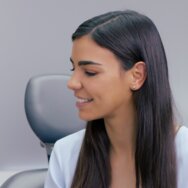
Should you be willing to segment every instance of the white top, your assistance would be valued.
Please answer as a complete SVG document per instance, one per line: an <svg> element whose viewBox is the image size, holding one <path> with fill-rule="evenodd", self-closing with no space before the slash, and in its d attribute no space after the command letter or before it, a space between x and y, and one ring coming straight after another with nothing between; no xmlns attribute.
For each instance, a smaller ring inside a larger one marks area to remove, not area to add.
<svg viewBox="0 0 188 188"><path fill-rule="evenodd" d="M70 188L76 165L78 159L79 153L84 135L86 130L82 130L80 131L63 138L56 142L56 143L52 152L50 160L49 168L47 176L45 183L45 188ZM187 128L183 126L179 130L176 136L175 141L176 149L177 153L178 183L178 188L188 188L188 145L187 147L188 141L188 128Z"/></svg>

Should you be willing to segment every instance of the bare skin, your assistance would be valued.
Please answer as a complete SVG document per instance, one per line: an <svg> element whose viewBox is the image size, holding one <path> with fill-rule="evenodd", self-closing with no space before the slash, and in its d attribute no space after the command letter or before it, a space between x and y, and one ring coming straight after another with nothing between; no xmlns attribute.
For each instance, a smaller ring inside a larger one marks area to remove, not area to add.
<svg viewBox="0 0 188 188"><path fill-rule="evenodd" d="M134 163L134 159L133 158L125 157L125 155L117 156L111 156L112 176L112 180L110 188L135 188L136 184L135 167Z"/></svg>
<svg viewBox="0 0 188 188"><path fill-rule="evenodd" d="M115 117L109 120L105 120L105 124L106 128L111 144L110 158L111 168L111 184L110 188L135 188L136 186L135 162L134 158L135 148L136 128L134 125L136 124L134 120L137 119L132 115L127 116L129 117L121 116L120 116L116 118ZM130 110L129 112L130 114L134 114L132 109L132 113ZM126 119L126 126L125 123L125 117Z"/></svg>

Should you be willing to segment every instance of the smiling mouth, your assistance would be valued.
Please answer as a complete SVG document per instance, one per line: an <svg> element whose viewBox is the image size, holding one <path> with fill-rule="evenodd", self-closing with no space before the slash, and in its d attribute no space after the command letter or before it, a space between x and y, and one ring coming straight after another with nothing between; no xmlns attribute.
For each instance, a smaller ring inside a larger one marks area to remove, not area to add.
<svg viewBox="0 0 188 188"><path fill-rule="evenodd" d="M92 102L94 100L91 98L77 98L77 103L83 104L84 103Z"/></svg>

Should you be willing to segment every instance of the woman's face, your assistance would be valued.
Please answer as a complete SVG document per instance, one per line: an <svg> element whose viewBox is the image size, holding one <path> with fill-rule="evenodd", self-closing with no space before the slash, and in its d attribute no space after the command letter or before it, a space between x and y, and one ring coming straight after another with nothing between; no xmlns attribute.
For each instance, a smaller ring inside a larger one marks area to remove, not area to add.
<svg viewBox="0 0 188 188"><path fill-rule="evenodd" d="M132 97L132 93L130 87L131 80L131 76L130 71L126 71L121 68L119 60L115 56L111 51L98 45L88 36L84 36L75 40L73 43L71 58L73 69L73 73L68 83L68 87L74 91L75 96L77 99L76 106L78 107L79 113L80 118L87 121L95 119L104 118L111 118L121 114L124 115L132 104L133 106Z"/></svg>

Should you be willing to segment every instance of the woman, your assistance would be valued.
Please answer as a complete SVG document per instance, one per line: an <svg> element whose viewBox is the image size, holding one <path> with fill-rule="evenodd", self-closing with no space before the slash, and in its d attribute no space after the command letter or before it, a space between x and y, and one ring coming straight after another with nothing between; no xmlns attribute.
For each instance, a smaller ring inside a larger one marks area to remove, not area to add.
<svg viewBox="0 0 188 188"><path fill-rule="evenodd" d="M77 105L81 119L88 121L86 129L62 139L56 143L51 158L48 175L45 184L45 188L148 188L184 188L188 187L186 171L188 167L188 149L183 148L184 143L188 142L188 132L187 128L178 126L175 124L172 106L172 97L169 83L167 62L162 42L156 27L148 17L130 10L110 12L90 19L81 24L72 36L73 44L71 59L73 73L68 83L68 87L72 89L77 99Z"/></svg>

